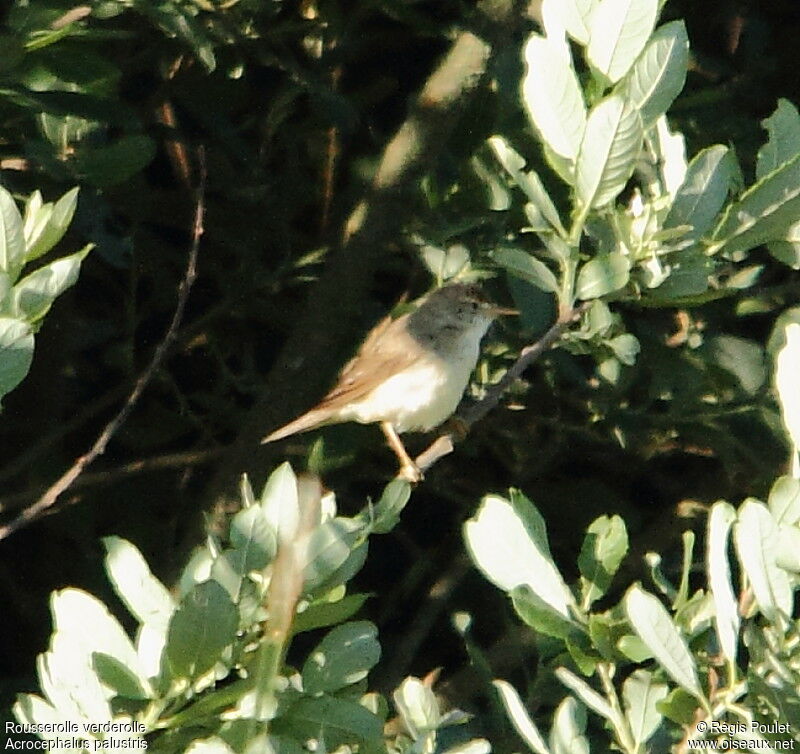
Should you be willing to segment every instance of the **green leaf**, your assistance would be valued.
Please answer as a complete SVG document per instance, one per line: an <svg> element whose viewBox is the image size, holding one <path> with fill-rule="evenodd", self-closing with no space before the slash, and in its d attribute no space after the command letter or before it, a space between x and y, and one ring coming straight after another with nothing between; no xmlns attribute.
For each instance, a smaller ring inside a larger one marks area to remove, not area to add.
<svg viewBox="0 0 800 754"><path fill-rule="evenodd" d="M484 496L476 515L464 524L464 535L471 558L487 579L504 591L509 592L521 585L527 585L531 591L565 620L571 620L569 609L574 600L551 556L541 515L527 499L520 495L512 503L496 495Z"/></svg>
<svg viewBox="0 0 800 754"><path fill-rule="evenodd" d="M656 709L666 717L675 723L682 726L689 726L696 722L697 704L696 698L682 688L679 687L672 690L667 697L656 704Z"/></svg>
<svg viewBox="0 0 800 754"><path fill-rule="evenodd" d="M779 536L778 526L765 505L751 498L743 503L739 510L737 521L734 527L734 538L740 562L750 582L755 599L761 611L769 620L779 625L783 617L792 615L793 595L788 575L776 562L776 547Z"/></svg>
<svg viewBox="0 0 800 754"><path fill-rule="evenodd" d="M13 315L32 323L41 319L47 312L55 299L77 281L82 261L91 249L90 245L82 250L69 256L58 259L38 269L18 282L11 291L10 310Z"/></svg>
<svg viewBox="0 0 800 754"><path fill-rule="evenodd" d="M581 267L578 273L576 287L576 297L583 300L598 298L618 290L626 285L629 279L630 271L629 258L617 252L596 257L590 260Z"/></svg>
<svg viewBox="0 0 800 754"><path fill-rule="evenodd" d="M293 541L299 525L300 514L297 487L297 479L289 463L285 462L272 472L265 485L260 498L260 505L266 517L268 523L275 533L279 543Z"/></svg>
<svg viewBox="0 0 800 754"><path fill-rule="evenodd" d="M29 262L38 258L54 247L62 238L72 220L77 205L79 188L76 187L65 193L54 205L47 205L39 211L43 214L44 223L37 216L34 220L31 235L26 234L26 248L25 261ZM28 226L28 218L26 212L26 230Z"/></svg>
<svg viewBox="0 0 800 754"><path fill-rule="evenodd" d="M589 743L584 734L586 726L586 711L573 697L568 696L560 703L555 712L549 738L550 747L553 754L589 754Z"/></svg>
<svg viewBox="0 0 800 754"><path fill-rule="evenodd" d="M286 710L281 717L273 721L272 728L276 733L286 732L291 734L293 738L303 740L324 738L326 744L331 750L345 744L359 741L378 742L382 735L382 723L378 717L356 702L325 695L320 697L302 698Z"/></svg>
<svg viewBox="0 0 800 754"><path fill-rule="evenodd" d="M583 45L588 43L590 35L589 24L592 13L596 4L595 0L544 0L542 7L543 24L545 29L563 28L575 40Z"/></svg>
<svg viewBox="0 0 800 754"><path fill-rule="evenodd" d="M710 231L729 193L736 171L735 157L726 146L716 145L700 151L692 160L688 167L684 181L679 188L664 224L665 229L691 225L692 230L687 234L687 238L696 241Z"/></svg>
<svg viewBox="0 0 800 754"><path fill-rule="evenodd" d="M517 692L512 685L503 680L494 680L493 684L499 695L505 709L506 713L514 728L522 739L534 754L551 754L539 730L528 714Z"/></svg>
<svg viewBox="0 0 800 754"><path fill-rule="evenodd" d="M689 44L684 22L674 21L663 26L656 30L642 53L636 60L623 83L625 96L639 111L645 131L652 126L659 117L665 113L684 86L689 56Z"/></svg>
<svg viewBox="0 0 800 754"><path fill-rule="evenodd" d="M698 681L694 660L685 641L665 608L658 599L644 590L639 585L635 585L628 590L624 599L624 609L632 628L673 680L700 700L705 700Z"/></svg>
<svg viewBox="0 0 800 754"><path fill-rule="evenodd" d="M455 277L469 265L470 259L469 250L461 244L455 244L445 249L430 244L426 244L421 247L420 252L424 262L432 274L440 281L446 281Z"/></svg>
<svg viewBox="0 0 800 754"><path fill-rule="evenodd" d="M7 317L0 317L0 399L16 387L24 378L28 372L33 359L34 341L33 333L29 324L20 320Z"/></svg>
<svg viewBox="0 0 800 754"><path fill-rule="evenodd" d="M339 625L328 633L323 639L310 653L302 669L303 688L307 694L316 695L325 692L333 692L357 682L366 677L369 671L380 659L381 649L377 639L377 628L367 620Z"/></svg>
<svg viewBox="0 0 800 754"><path fill-rule="evenodd" d="M372 531L379 534L388 533L398 523L400 514L410 498L411 488L407 481L400 479L393 479L384 489L380 499L371 512L372 520Z"/></svg>
<svg viewBox="0 0 800 754"><path fill-rule="evenodd" d="M611 517L603 516L598 518L589 526L581 548L578 563L581 574L581 605L584 610L588 610L592 603L605 594L628 549L628 538L625 524L619 516L615 515Z"/></svg>
<svg viewBox="0 0 800 754"><path fill-rule="evenodd" d="M738 634L740 624L737 601L731 583L728 549L729 534L736 517L734 509L726 502L718 501L712 507L708 520L706 565L708 576L708 584L714 605L714 621L720 646L729 662L734 663L736 658Z"/></svg>
<svg viewBox="0 0 800 754"><path fill-rule="evenodd" d="M762 122L763 127L768 131L769 137L768 142L758 151L756 167L756 178L761 179L795 157L800 151L800 115L795 105L785 99L780 99L774 113Z"/></svg>
<svg viewBox="0 0 800 754"><path fill-rule="evenodd" d="M532 170L524 171L525 161L508 143L502 136L492 136L488 141L499 162L526 195L534 209L546 222L548 227L542 229L553 229L563 236L566 234L557 210L552 200L536 172Z"/></svg>
<svg viewBox="0 0 800 754"><path fill-rule="evenodd" d="M25 258L25 243L22 217L11 194L0 185L0 271L5 272L10 278L12 282L16 280Z"/></svg>
<svg viewBox="0 0 800 754"><path fill-rule="evenodd" d="M655 682L651 672L641 669L637 669L624 681L622 693L626 717L637 749L644 750L641 746L647 742L655 732L662 720L662 716L656 705L667 697L668 691L666 684Z"/></svg>
<svg viewBox="0 0 800 754"><path fill-rule="evenodd" d="M763 349L757 342L750 340L729 335L719 335L709 339L704 345L702 352L706 359L713 364L735 376L742 390L751 395L757 393L764 383L767 375Z"/></svg>
<svg viewBox="0 0 800 754"><path fill-rule="evenodd" d="M591 17L591 35L586 52L587 60L613 84L625 75L644 48L653 30L658 10L658 0L603 0L596 7Z"/></svg>
<svg viewBox="0 0 800 754"><path fill-rule="evenodd" d="M775 522L779 524L796 525L800 520L800 480L787 476L782 476L777 479L771 488L768 499L768 506Z"/></svg>
<svg viewBox="0 0 800 754"><path fill-rule="evenodd" d="M150 137L143 135L126 135L107 146L97 147L83 144L75 159L76 172L90 184L103 188L117 185L126 181L149 165L156 153L156 144Z"/></svg>
<svg viewBox="0 0 800 754"><path fill-rule="evenodd" d="M782 240L800 215L800 152L795 157L764 177L743 193L739 200L729 205L714 231L710 251L715 252L724 251L729 254L748 250L766 242Z"/></svg>
<svg viewBox="0 0 800 754"><path fill-rule="evenodd" d="M154 697L154 693L149 684L144 684L142 679L126 665L118 659L110 655L100 652L95 652L92 657L94 670L101 682L113 690L113 695L136 701L143 701Z"/></svg>
<svg viewBox="0 0 800 754"><path fill-rule="evenodd" d="M783 422L794 450L795 460L793 467L794 475L798 476L798 459L797 454L800 450L800 393L797 389L797 376L800 371L800 323L797 316L799 309L793 309L785 312L779 317L773 329L768 347L774 358L773 380L778 396Z"/></svg>
<svg viewBox="0 0 800 754"><path fill-rule="evenodd" d="M492 253L492 257L498 265L502 267L512 274L546 292L558 293L559 285L554 273L541 261L529 254L519 249L511 248L500 248Z"/></svg>
<svg viewBox="0 0 800 754"><path fill-rule="evenodd" d="M522 96L524 105L531 122L549 149L559 157L572 161L577 157L586 122L586 110L583 97L566 43L532 33L523 49L526 69L522 85Z"/></svg>
<svg viewBox="0 0 800 754"><path fill-rule="evenodd" d="M621 96L613 94L593 107L588 117L576 164L576 196L584 208L599 208L613 201L622 190L632 174L642 145L643 131L641 119L637 110Z"/></svg>
<svg viewBox="0 0 800 754"><path fill-rule="evenodd" d="M275 532L271 527L263 510L260 506L255 505L241 510L232 517L230 529L230 539L232 546L238 550L241 554L242 574L262 569L275 558L277 547Z"/></svg>
<svg viewBox="0 0 800 754"><path fill-rule="evenodd" d="M577 627L575 623L567 619L531 590L529 585L520 585L509 592L514 609L521 619L529 626L539 632L557 638L564 639L575 633Z"/></svg>
<svg viewBox="0 0 800 754"><path fill-rule="evenodd" d="M353 594L333 602L323 601L314 602L302 612L297 614L293 622L292 630L295 634L342 623L358 612L368 598L367 594Z"/></svg>
<svg viewBox="0 0 800 754"><path fill-rule="evenodd" d="M607 341L608 346L612 349L617 359L623 364L627 366L633 366L636 362L637 357L640 352L641 348L639 341L635 336L629 333L623 333Z"/></svg>
<svg viewBox="0 0 800 754"><path fill-rule="evenodd" d="M238 626L238 612L224 588L215 581L208 581L193 587L184 598L170 621L167 639L166 652L172 674L176 678L193 679L209 670L220 658L222 651L234 640Z"/></svg>
<svg viewBox="0 0 800 754"><path fill-rule="evenodd" d="M161 626L167 625L175 609L173 599L164 585L154 577L139 550L128 541L115 536L104 537L102 541L106 551L105 569L117 595L131 613L140 623Z"/></svg>
<svg viewBox="0 0 800 754"><path fill-rule="evenodd" d="M306 588L310 590L318 588L334 576L339 569L343 568L352 555L363 552L366 542L361 545L364 535L364 526L356 520L338 517L322 524L314 531L309 540L307 551L307 564L305 568L305 578ZM363 564L362 554L358 554L359 560Z"/></svg>
<svg viewBox="0 0 800 754"><path fill-rule="evenodd" d="M586 706L602 717L613 723L618 720L618 716L607 701L584 681L566 668L562 667L556 669L555 674L559 681L572 691Z"/></svg>
<svg viewBox="0 0 800 754"><path fill-rule="evenodd" d="M774 258L795 270L800 270L800 241L793 241L782 240L780 241L773 241L769 243L768 248L769 252Z"/></svg>
<svg viewBox="0 0 800 754"><path fill-rule="evenodd" d="M393 700L404 725L411 735L413 739L417 740L426 734L437 729L441 721L441 716L435 694L429 685L415 677L407 677L393 693Z"/></svg>

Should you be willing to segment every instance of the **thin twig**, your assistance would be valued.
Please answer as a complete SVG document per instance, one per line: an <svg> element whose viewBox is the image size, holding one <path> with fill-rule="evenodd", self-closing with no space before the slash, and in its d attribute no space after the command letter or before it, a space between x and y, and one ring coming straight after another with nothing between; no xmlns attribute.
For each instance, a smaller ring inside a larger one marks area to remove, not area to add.
<svg viewBox="0 0 800 754"><path fill-rule="evenodd" d="M578 319L586 309L586 305L582 304L559 318L551 328L537 341L523 348L516 360L499 382L489 388L482 400L466 405L455 414L455 422L459 431L447 430L442 433L415 459L415 463L422 472L432 467L436 462L453 451L455 443L462 439L473 424L487 415L499 402L506 389L532 364L556 343L572 323Z"/></svg>
<svg viewBox="0 0 800 754"><path fill-rule="evenodd" d="M123 424L161 364L176 335L184 313L189 293L196 276L196 267L200 241L204 230L203 226L206 174L204 153L199 149L198 158L200 176L196 192L192 237L186 270L178 291L178 299L172 319L162 340L157 347L150 363L138 379L126 401L116 415L105 427L88 451L77 459L73 464L39 499L10 522L0 528L0 541L36 520L57 503L59 498L97 457L104 453L110 440Z"/></svg>
<svg viewBox="0 0 800 754"><path fill-rule="evenodd" d="M209 449L174 453L135 460L116 467L93 473L84 473L72 483L72 490L89 488L111 484L136 475L178 468L194 467L209 463L220 457L225 449L221 447ZM23 505L30 500L37 498L44 494L48 488L41 486L33 489L11 494L0 498L0 513L8 512Z"/></svg>

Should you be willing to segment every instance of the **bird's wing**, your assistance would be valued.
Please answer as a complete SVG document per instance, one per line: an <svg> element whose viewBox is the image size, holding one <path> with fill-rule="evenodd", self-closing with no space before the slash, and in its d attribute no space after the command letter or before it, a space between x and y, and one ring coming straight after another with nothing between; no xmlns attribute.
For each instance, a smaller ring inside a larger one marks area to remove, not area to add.
<svg viewBox="0 0 800 754"><path fill-rule="evenodd" d="M404 315L394 321L388 316L378 323L368 335L357 353L343 368L335 385L322 400L318 407L331 409L354 402L367 395L374 387L395 374L411 366L418 359L419 346L415 344L407 331L406 322L408 315Z"/></svg>
<svg viewBox="0 0 800 754"><path fill-rule="evenodd" d="M413 364L417 358L413 354L419 350L406 330L405 320L408 314L394 320L387 316L370 331L356 355L343 368L334 387L326 394L317 406L286 425L279 428L263 439L262 443L275 441L297 433L308 431L332 422L337 410L366 396L376 385Z"/></svg>

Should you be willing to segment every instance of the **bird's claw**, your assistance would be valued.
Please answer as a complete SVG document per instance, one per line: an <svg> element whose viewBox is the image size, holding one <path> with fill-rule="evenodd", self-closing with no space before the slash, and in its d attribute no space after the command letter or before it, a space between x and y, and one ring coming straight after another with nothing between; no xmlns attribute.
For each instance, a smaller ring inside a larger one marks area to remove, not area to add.
<svg viewBox="0 0 800 754"><path fill-rule="evenodd" d="M417 465L412 463L413 464L406 464L402 465L398 473L397 477L407 481L412 484L416 484L422 481L424 476L422 472Z"/></svg>

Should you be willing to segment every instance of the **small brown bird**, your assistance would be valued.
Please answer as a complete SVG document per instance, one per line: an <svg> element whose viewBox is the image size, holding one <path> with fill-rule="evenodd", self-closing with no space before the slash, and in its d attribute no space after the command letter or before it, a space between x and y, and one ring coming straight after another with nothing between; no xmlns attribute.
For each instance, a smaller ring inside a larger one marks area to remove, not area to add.
<svg viewBox="0 0 800 754"><path fill-rule="evenodd" d="M502 314L516 314L514 310L498 307L487 300L478 286L457 283L445 286L428 295L417 309L394 320L388 317L379 322L368 335L355 356L342 370L335 385L319 404L298 418L265 437L261 443L271 442L325 425L350 421L380 424L390 446L401 462L400 475L413 482L420 481L422 475L397 434L410 431L427 431L439 425L455 411L478 360L480 342L494 318Z"/></svg>

